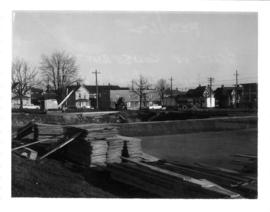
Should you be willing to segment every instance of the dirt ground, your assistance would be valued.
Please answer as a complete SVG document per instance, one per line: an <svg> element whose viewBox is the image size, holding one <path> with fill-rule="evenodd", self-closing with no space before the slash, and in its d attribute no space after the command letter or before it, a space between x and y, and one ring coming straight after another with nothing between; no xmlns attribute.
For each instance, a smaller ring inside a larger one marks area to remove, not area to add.
<svg viewBox="0 0 270 212"><path fill-rule="evenodd" d="M155 196L135 188L121 184L115 181L111 180L108 173L95 170L85 169L72 166L70 163L65 163L52 159L46 159L41 163L25 159L15 154L12 154L12 197L64 197L69 198L74 197L78 198L82 197L93 198L154 198Z"/></svg>

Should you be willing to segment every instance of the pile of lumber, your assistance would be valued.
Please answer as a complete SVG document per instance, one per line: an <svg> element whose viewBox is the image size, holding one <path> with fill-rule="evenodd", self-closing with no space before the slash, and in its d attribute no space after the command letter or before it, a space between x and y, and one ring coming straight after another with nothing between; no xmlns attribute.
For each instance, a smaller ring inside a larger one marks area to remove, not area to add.
<svg viewBox="0 0 270 212"><path fill-rule="evenodd" d="M33 134L27 142L20 146L16 146L13 150L34 146L34 149L43 155L41 159L55 152L61 153L61 157L65 158L69 160L88 167L99 166L106 166L107 163L121 163L122 161L121 157L123 154L125 149L128 156L134 159L141 160L142 155L141 144L141 139L126 137L118 135L118 128L107 125L95 125L91 124L87 125L75 125L71 126L30 123L18 131L17 137L21 138L29 136L29 134Z"/></svg>
<svg viewBox="0 0 270 212"><path fill-rule="evenodd" d="M197 163L190 165L172 162L171 163L167 162L160 162L152 164L160 168L165 168L171 171L184 174L192 177L201 179L203 178L211 181L230 190L238 193L242 196L248 198L255 198L257 195L257 177L245 174L237 170L224 168L201 163Z"/></svg>
<svg viewBox="0 0 270 212"><path fill-rule="evenodd" d="M237 197L253 198L257 197L257 176L248 175L237 170L218 167L206 164L184 164L162 160L153 160L152 162L144 160L139 161L129 158L124 158L125 163L117 164L110 164L108 168L110 171L113 179L132 186L137 187L148 192L155 194L161 197L174 198L239 198Z"/></svg>
<svg viewBox="0 0 270 212"><path fill-rule="evenodd" d="M79 164L88 166L89 167L101 166L105 166L107 162L114 163L121 162L121 153L123 146L123 141L117 137L118 133L118 129L114 127L107 127L109 126L101 127L97 127L93 125L84 125L79 128L67 128L68 132L75 131L82 128L86 133L85 137L78 142L74 142L73 144L66 147L65 155L64 156L70 160Z"/></svg>
<svg viewBox="0 0 270 212"><path fill-rule="evenodd" d="M123 158L124 162L120 164L109 164L108 169L110 172L113 179L122 183L136 187L161 197L170 198L241 198L241 195L238 193L229 189L223 187L209 180L204 178L200 178L190 177L189 175L185 175L178 171L172 171L165 167L160 167L153 163L149 163L139 162L135 160L128 158Z"/></svg>
<svg viewBox="0 0 270 212"><path fill-rule="evenodd" d="M65 157L72 161L89 167L102 166L106 166L106 164L121 163L122 161L121 157L123 156L125 148L129 157L138 161L142 160L143 154L141 148L141 140L139 139L121 136L105 137L101 140L99 136L99 140L91 139L86 139L90 137L88 136L84 139L73 143L66 147Z"/></svg>
<svg viewBox="0 0 270 212"><path fill-rule="evenodd" d="M29 122L28 124L18 129L17 132L12 134L13 138L17 140L19 140L23 138L36 139L36 137L35 137L37 134L37 130L34 123L33 122Z"/></svg>
<svg viewBox="0 0 270 212"><path fill-rule="evenodd" d="M86 128L81 128L79 129L83 129L87 131L86 139L89 141L101 140L105 140L107 138L113 137L118 135L119 131L118 132L118 128L114 127L101 127L95 128L97 127L92 128L88 127L89 128L84 127Z"/></svg>
<svg viewBox="0 0 270 212"><path fill-rule="evenodd" d="M122 162L121 155L122 157L122 153L124 146L124 141L120 138L116 136L108 139L107 138L108 142L107 160L107 163L120 163Z"/></svg>
<svg viewBox="0 0 270 212"><path fill-rule="evenodd" d="M65 148L63 152L63 158L81 165L84 166L89 167L100 166L104 166L106 162L106 158L107 148L108 150L107 142L104 140L100 140L92 141L90 142L84 139L79 139L67 146Z"/></svg>
<svg viewBox="0 0 270 212"><path fill-rule="evenodd" d="M125 147L127 152L128 156L134 159L141 160L142 154L141 143L141 139L134 138L122 136L118 135L118 130L116 127L106 126L102 127L93 125L81 125L79 129L83 129L87 132L85 138L79 142L75 142L67 147L66 148L67 150L65 156L71 160L81 164L86 165L91 167L100 166L106 166L107 163L121 163L122 161L121 157L123 154ZM78 128L70 127L65 129L69 132L76 131ZM88 151L81 151L81 149L87 149ZM84 156L80 155L84 152ZM87 160L83 160L83 158L87 158Z"/></svg>
<svg viewBox="0 0 270 212"><path fill-rule="evenodd" d="M37 123L33 124L35 125L37 129L38 137L43 136L51 136L55 135L56 136L63 135L64 133L65 128L61 125L54 125L46 124Z"/></svg>
<svg viewBox="0 0 270 212"><path fill-rule="evenodd" d="M105 166L106 162L106 156L108 148L108 145L106 140L97 140L89 142L91 148L91 152L89 156L90 156L90 162L91 160L90 166L94 166L97 165L101 166Z"/></svg>

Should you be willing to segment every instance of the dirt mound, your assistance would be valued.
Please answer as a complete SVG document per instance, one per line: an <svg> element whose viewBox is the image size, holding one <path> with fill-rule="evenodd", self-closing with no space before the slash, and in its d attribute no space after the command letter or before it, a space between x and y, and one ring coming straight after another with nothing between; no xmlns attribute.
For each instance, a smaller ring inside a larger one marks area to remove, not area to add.
<svg viewBox="0 0 270 212"><path fill-rule="evenodd" d="M12 196L15 197L105 197L110 198L115 196L96 187L91 185L85 181L84 177L78 173L73 172L68 169L61 164L61 162L52 159L44 161L44 163L37 163L34 161L26 160L22 158L15 154L12 154Z"/></svg>

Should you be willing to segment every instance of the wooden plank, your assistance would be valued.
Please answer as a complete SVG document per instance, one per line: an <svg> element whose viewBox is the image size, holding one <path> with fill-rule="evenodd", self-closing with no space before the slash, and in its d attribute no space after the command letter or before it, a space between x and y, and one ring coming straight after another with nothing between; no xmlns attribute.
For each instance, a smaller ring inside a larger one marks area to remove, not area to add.
<svg viewBox="0 0 270 212"><path fill-rule="evenodd" d="M184 188L185 187L184 183L172 177L165 174L159 173L156 172L143 167L139 167L135 164L129 163L124 163L120 164L113 164L108 166L109 170L113 173L118 173L123 180L121 181L124 183L129 184L131 180L132 181L140 181L143 183L143 187L140 187L140 185L136 185L134 186L138 186L143 190L147 190L152 192L150 193L156 193L157 191L155 190L159 190L162 189L164 197L169 197L164 194L169 193L176 196L174 197L176 197L183 194ZM153 187L150 190L149 187Z"/></svg>
<svg viewBox="0 0 270 212"><path fill-rule="evenodd" d="M127 184L148 192L152 194L154 194L161 197L171 198L174 197L174 198L178 197L172 191L150 183L146 182L145 181L144 179L140 179L130 175L124 173L112 172L111 176L112 178L113 179L122 183ZM179 193L178 194L179 196Z"/></svg>
<svg viewBox="0 0 270 212"><path fill-rule="evenodd" d="M68 144L73 141L81 135L81 132L77 133L73 136L73 137L69 139L65 142L61 144L47 153L41 157L40 158L39 160L41 160L45 158L55 152L62 148Z"/></svg>
<svg viewBox="0 0 270 212"><path fill-rule="evenodd" d="M218 171L234 174L240 174L240 172L238 171L225 168L213 166L211 165L212 166L202 163L195 163L195 164L200 166L201 167L209 169L214 171Z"/></svg>
<svg viewBox="0 0 270 212"><path fill-rule="evenodd" d="M203 172L198 170L186 168L179 167L172 164L165 163L163 166L161 164L159 167L168 169L172 171L178 172L182 172L184 174L197 178L205 178L210 180L221 185L227 186L231 187L240 185L240 184L244 182L240 181L236 181L238 180L228 178L224 176L216 175L215 173Z"/></svg>
<svg viewBox="0 0 270 212"><path fill-rule="evenodd" d="M221 194L228 197L233 198L240 198L241 196L237 193L233 192L218 185L214 183L204 179L197 179L177 173L163 169L139 162L133 160L128 158L122 157L125 160L134 163L143 167L146 167L154 171L155 171L172 176L186 182L197 185L204 189Z"/></svg>
<svg viewBox="0 0 270 212"><path fill-rule="evenodd" d="M34 126L32 122L29 122L28 124L22 127L17 130L17 139L21 139L26 136L34 132L33 128Z"/></svg>
<svg viewBox="0 0 270 212"><path fill-rule="evenodd" d="M232 156L237 157L241 157L250 159L254 159L257 160L257 156L253 155L245 154L235 154Z"/></svg>
<svg viewBox="0 0 270 212"><path fill-rule="evenodd" d="M111 165L109 170L114 179L123 183L128 184L141 189L165 198L220 198L229 197L219 193L215 192L204 189L197 185L185 182L173 177L169 176L169 175L156 172L143 167L138 167L137 166L138 170L132 170L136 164L133 164L127 163L123 163L116 166L115 164ZM125 164L125 167L120 167L124 164Z"/></svg>
<svg viewBox="0 0 270 212"><path fill-rule="evenodd" d="M108 166L109 170L110 170L113 172L116 170L125 174L129 174L131 176L142 179L145 179L146 182L155 184L159 186L165 187L168 189L173 189L177 180L172 178L170 178L170 176L160 174L152 171L148 169L145 169L141 167L139 169L135 169L137 168L133 166L136 164L125 163L121 163L123 164L112 164Z"/></svg>
<svg viewBox="0 0 270 212"><path fill-rule="evenodd" d="M251 179L247 177L246 176L233 174L219 171L220 170L215 170L204 167L196 166L189 166L183 165L183 167L195 169L200 171L209 173L219 176L221 176L229 178L233 180L240 181L249 182L253 179ZM182 167L182 165L178 163L172 163L175 164L178 166Z"/></svg>
<svg viewBox="0 0 270 212"><path fill-rule="evenodd" d="M26 147L22 149L20 149L17 151L15 153L21 156L31 160L36 160L38 155L38 152L32 149Z"/></svg>
<svg viewBox="0 0 270 212"><path fill-rule="evenodd" d="M50 140L51 139L43 139L41 140L40 140L26 144L13 148L12 151L13 151L23 148L34 145L40 143Z"/></svg>

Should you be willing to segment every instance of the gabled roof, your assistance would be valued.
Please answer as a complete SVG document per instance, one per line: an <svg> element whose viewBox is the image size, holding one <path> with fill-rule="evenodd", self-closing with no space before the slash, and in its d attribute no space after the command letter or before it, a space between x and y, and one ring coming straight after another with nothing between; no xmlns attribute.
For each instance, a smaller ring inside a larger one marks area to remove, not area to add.
<svg viewBox="0 0 270 212"><path fill-rule="evenodd" d="M179 89L173 89L172 92L171 91L169 88L167 89L166 89L164 93L166 97L167 96L171 96L171 93L172 93L173 96L177 96L183 94L183 92L178 90Z"/></svg>
<svg viewBox="0 0 270 212"><path fill-rule="evenodd" d="M43 96L44 99L57 99L57 97L56 93L45 93Z"/></svg>
<svg viewBox="0 0 270 212"><path fill-rule="evenodd" d="M31 88L31 92L33 92L42 93L43 91L43 89L32 87Z"/></svg>
<svg viewBox="0 0 270 212"><path fill-rule="evenodd" d="M245 89L257 90L258 86L258 84L256 83L242 83L244 84L239 84Z"/></svg>
<svg viewBox="0 0 270 212"><path fill-rule="evenodd" d="M26 96L22 96L22 99L30 99L32 97ZM13 96L12 99L20 99L20 97L18 96Z"/></svg>
<svg viewBox="0 0 270 212"><path fill-rule="evenodd" d="M186 97L191 97L195 98L194 97L196 98L203 97L204 92L206 88L206 86L198 86L197 88L193 89L189 89L186 94Z"/></svg>
<svg viewBox="0 0 270 212"><path fill-rule="evenodd" d="M214 91L215 95L227 95L232 93L232 91L236 88L232 87L220 87L218 88Z"/></svg>
<svg viewBox="0 0 270 212"><path fill-rule="evenodd" d="M257 86L259 84L257 83L242 83L239 85L248 86Z"/></svg>
<svg viewBox="0 0 270 212"><path fill-rule="evenodd" d="M129 90L111 90L110 93L110 100L114 102L118 100L118 98L123 97L126 102L131 101L139 101L139 95L134 92L135 91ZM146 100L149 101L155 101L159 100L159 96L157 91L155 90L146 90L145 92L146 96Z"/></svg>

